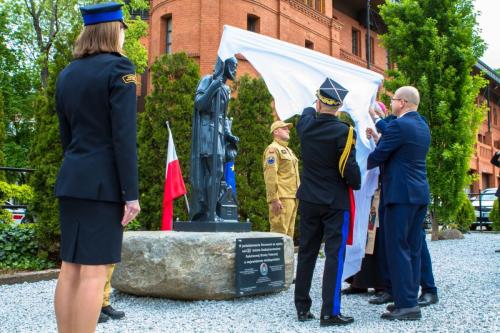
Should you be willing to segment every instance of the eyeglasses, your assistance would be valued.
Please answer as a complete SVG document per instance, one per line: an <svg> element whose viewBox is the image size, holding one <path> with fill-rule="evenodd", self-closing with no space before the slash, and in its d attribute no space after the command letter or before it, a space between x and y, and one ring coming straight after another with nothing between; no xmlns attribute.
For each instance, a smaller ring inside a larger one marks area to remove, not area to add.
<svg viewBox="0 0 500 333"><path fill-rule="evenodd" d="M399 98L391 98L391 101L400 101L401 100L405 102L409 102L405 99Z"/></svg>

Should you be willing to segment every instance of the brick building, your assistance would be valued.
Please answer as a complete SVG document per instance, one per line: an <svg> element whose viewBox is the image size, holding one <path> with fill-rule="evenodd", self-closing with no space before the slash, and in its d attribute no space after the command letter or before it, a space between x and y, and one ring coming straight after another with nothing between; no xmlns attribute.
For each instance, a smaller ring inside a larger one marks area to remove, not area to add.
<svg viewBox="0 0 500 333"><path fill-rule="evenodd" d="M367 67L382 74L392 64L378 38L378 34L384 32L385 27L376 9L385 0L371 0L370 23L370 37L368 42L366 25L367 17L366 0L150 0L149 15L140 15L149 17L149 35L144 41L149 51L149 65L162 54L184 51L199 62L202 75L210 73L217 58L217 51L223 28L225 24L267 35L284 41L303 46L363 67ZM487 100L490 108L487 119L480 129L475 153L470 163L470 172L479 174L478 181L471 186L471 192L490 187L496 187L500 181L500 171L489 163L491 156L495 150L500 149L500 119L498 119L499 90L498 86L500 77L483 63L479 62L474 70L484 72L490 83L478 98L478 102ZM139 103L143 105L144 97L151 88L147 72L141 76ZM239 75L246 73L256 74L252 66L239 56ZM370 51L366 52L369 44Z"/></svg>
<svg viewBox="0 0 500 333"><path fill-rule="evenodd" d="M477 136L477 142L475 145L475 152L470 162L470 172L476 174L478 179L471 186L470 191L475 193L487 188L497 187L500 183L500 169L493 166L490 162L492 155L498 150L500 150L500 75L479 60L474 69L474 73L483 72L484 77L488 80L488 85L481 92L477 99L478 103L487 102L488 110L485 120L479 129Z"/></svg>

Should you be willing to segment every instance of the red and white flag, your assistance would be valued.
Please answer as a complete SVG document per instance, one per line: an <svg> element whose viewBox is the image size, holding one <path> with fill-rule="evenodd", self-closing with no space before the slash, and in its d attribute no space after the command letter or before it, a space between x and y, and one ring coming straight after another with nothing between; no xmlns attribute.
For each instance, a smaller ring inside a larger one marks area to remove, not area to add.
<svg viewBox="0 0 500 333"><path fill-rule="evenodd" d="M169 135L167 153L167 157L164 192L163 203L163 213L161 230L172 230L173 212L173 201L177 198L187 193L186 190L178 158L176 152L172 134L170 128L168 128Z"/></svg>

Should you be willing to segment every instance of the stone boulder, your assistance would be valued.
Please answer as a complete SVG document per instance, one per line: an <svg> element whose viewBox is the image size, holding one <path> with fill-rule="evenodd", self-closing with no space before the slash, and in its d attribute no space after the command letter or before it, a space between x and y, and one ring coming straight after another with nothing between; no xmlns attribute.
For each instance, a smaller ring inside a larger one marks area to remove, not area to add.
<svg viewBox="0 0 500 333"><path fill-rule="evenodd" d="M438 238L440 240L444 240L463 239L464 237L463 235L459 230L455 229L446 229L439 231Z"/></svg>
<svg viewBox="0 0 500 333"><path fill-rule="evenodd" d="M202 232L145 231L131 231L124 234L122 253L122 261L116 266L112 279L113 288L126 293L142 296L164 297L173 299L190 300L209 300L230 299L236 297L235 282L235 260L236 238L282 237L284 241L285 283L285 291L292 284L294 273L294 253L293 240L288 236L276 233L260 232L233 233L221 232L216 233Z"/></svg>

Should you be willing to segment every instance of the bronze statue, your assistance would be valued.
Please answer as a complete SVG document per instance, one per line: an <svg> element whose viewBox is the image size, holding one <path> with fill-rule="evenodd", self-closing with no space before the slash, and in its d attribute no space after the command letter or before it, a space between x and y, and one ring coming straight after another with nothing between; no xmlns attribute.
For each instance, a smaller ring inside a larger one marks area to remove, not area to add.
<svg viewBox="0 0 500 333"><path fill-rule="evenodd" d="M202 78L197 86L192 126L191 165L190 172L191 192L190 215L191 221L202 221L217 222L222 221L218 213L218 202L227 190L223 177L224 164L228 158L234 159L236 152L236 145L240 139L233 135L230 128L231 123L227 118L227 109L231 92L226 83L227 79L236 80L237 59L233 57L223 61L218 58L213 75L208 75ZM226 152L227 146L230 150ZM217 131L213 130L217 127Z"/></svg>

